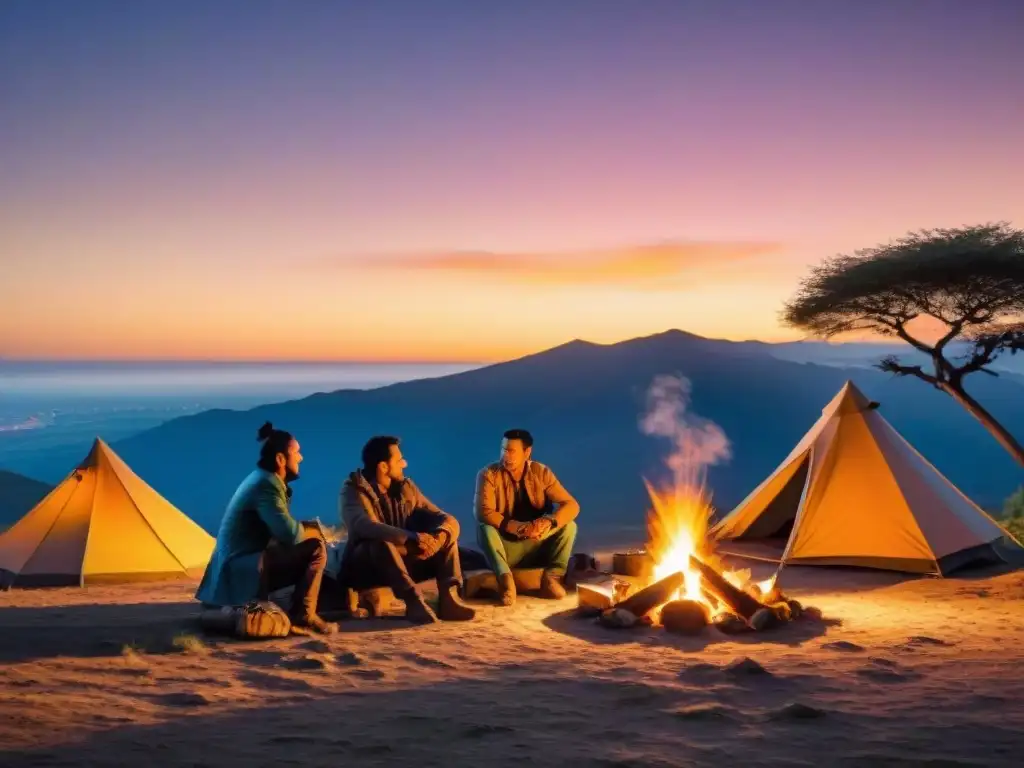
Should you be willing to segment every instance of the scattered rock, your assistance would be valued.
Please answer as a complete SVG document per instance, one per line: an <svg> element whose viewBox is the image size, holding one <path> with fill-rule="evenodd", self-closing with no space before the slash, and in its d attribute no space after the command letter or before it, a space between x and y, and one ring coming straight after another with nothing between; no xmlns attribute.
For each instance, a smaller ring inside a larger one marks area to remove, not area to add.
<svg viewBox="0 0 1024 768"><path fill-rule="evenodd" d="M903 682L912 676L904 672L899 670L896 663L887 659L879 658L872 658L870 664L856 670L856 675L880 682L890 683Z"/></svg>
<svg viewBox="0 0 1024 768"><path fill-rule="evenodd" d="M775 612L770 608L763 608L758 610L751 616L750 625L753 629L759 631L772 628L784 623Z"/></svg>
<svg viewBox="0 0 1024 768"><path fill-rule="evenodd" d="M731 662L722 669L727 673L736 676L741 676L762 675L771 676L772 674L760 664L754 660L747 657L742 657Z"/></svg>
<svg viewBox="0 0 1024 768"><path fill-rule="evenodd" d="M320 657L308 655L303 657L295 659L290 659L282 662L281 666L287 669L294 670L325 670L329 668L327 661Z"/></svg>
<svg viewBox="0 0 1024 768"><path fill-rule="evenodd" d="M328 653L332 650L330 644L323 640L311 640L295 646L298 649L314 653Z"/></svg>
<svg viewBox="0 0 1024 768"><path fill-rule="evenodd" d="M954 644L948 641L927 636L912 636L906 641L906 645L917 646L951 646Z"/></svg>
<svg viewBox="0 0 1024 768"><path fill-rule="evenodd" d="M385 673L378 669L357 669L352 671L352 674L365 679L374 680L379 680L385 678Z"/></svg>
<svg viewBox="0 0 1024 768"><path fill-rule="evenodd" d="M865 651L864 647L855 643L847 641L836 641L823 644L821 648L843 652L852 652L857 653Z"/></svg>
<svg viewBox="0 0 1024 768"><path fill-rule="evenodd" d="M418 665L426 667L435 667L447 669L456 669L456 666L442 659L422 655L415 653L404 654L405 658Z"/></svg>
<svg viewBox="0 0 1024 768"><path fill-rule="evenodd" d="M827 714L825 710L798 702L792 702L770 713L769 718L775 720L806 720L823 718Z"/></svg>
<svg viewBox="0 0 1024 768"><path fill-rule="evenodd" d="M741 617L735 614L727 613L716 617L713 623L718 630L726 634L737 634L752 631L750 625Z"/></svg>
<svg viewBox="0 0 1024 768"><path fill-rule="evenodd" d="M660 621L667 631L679 634L693 635L698 634L707 626L710 620L710 610L705 604L691 600L678 600L667 603L661 610Z"/></svg>
<svg viewBox="0 0 1024 768"><path fill-rule="evenodd" d="M339 654L335 658L337 663L347 666L359 666L365 663L365 659L357 654L352 652L344 652Z"/></svg>
<svg viewBox="0 0 1024 768"><path fill-rule="evenodd" d="M705 721L712 720L721 721L734 719L736 712L732 709L723 705L714 703L701 703L681 707L676 709L671 712L674 716L684 720Z"/></svg>
<svg viewBox="0 0 1024 768"><path fill-rule="evenodd" d="M604 626L612 628L628 628L637 625L637 617L628 610L612 608L602 612L599 618L599 622Z"/></svg>
<svg viewBox="0 0 1024 768"><path fill-rule="evenodd" d="M158 697L157 701L165 706L180 707L195 707L208 705L212 702L202 694L194 692L176 692L162 695Z"/></svg>
<svg viewBox="0 0 1024 768"><path fill-rule="evenodd" d="M799 619L804 613L804 609L801 603L794 599L787 599L786 602L790 609L791 619Z"/></svg>

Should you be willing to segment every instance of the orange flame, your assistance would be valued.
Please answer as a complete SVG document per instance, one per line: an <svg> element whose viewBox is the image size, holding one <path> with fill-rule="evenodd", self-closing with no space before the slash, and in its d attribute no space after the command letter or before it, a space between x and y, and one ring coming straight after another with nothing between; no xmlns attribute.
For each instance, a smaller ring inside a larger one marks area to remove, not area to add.
<svg viewBox="0 0 1024 768"><path fill-rule="evenodd" d="M709 607L713 616L724 609L713 605L704 594L701 574L690 566L691 555L717 570L725 579L738 588L746 590L751 586L751 570L745 569L736 571L724 570L707 539L707 532L712 511L709 492L704 481L677 481L673 487L660 492L644 481L653 504L647 518L648 540L647 550L654 564L651 580L656 581L681 571L685 577L685 585L671 599L686 599L702 603ZM754 585L762 594L767 594L774 585L774 576Z"/></svg>

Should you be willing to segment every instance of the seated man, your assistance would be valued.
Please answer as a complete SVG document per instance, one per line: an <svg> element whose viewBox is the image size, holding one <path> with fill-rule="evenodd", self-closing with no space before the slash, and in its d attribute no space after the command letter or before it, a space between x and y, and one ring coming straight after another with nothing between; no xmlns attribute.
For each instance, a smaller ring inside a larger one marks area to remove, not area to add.
<svg viewBox="0 0 1024 768"><path fill-rule="evenodd" d="M195 596L205 604L215 606L238 606L288 586L295 585L289 613L293 624L327 635L338 628L317 616L316 609L322 576L327 560L325 544L315 523L296 521L289 512L290 483L299 478L299 466L303 459L298 442L288 432L274 429L269 421L258 431L258 439L263 443L256 469L244 479L229 502L219 528L214 551Z"/></svg>
<svg viewBox="0 0 1024 768"><path fill-rule="evenodd" d="M375 436L362 449L362 469L354 472L344 482L341 494L341 515L349 533L342 564L342 581L346 587L357 590L389 585L397 597L406 603L406 618L418 623L435 623L440 619L452 621L471 620L476 611L461 601L458 591L462 584L458 547L459 525L456 519L433 504L404 473L407 463L401 452L398 437ZM436 580L439 596L438 615L424 600L417 583L431 578Z"/></svg>
<svg viewBox="0 0 1024 768"><path fill-rule="evenodd" d="M515 602L516 590L511 571L513 567L544 568L540 595L550 599L562 599L566 594L563 583L577 532L575 520L579 513L579 504L566 490L547 466L531 460L533 439L527 430L514 429L504 433L500 461L487 466L478 473L474 498L479 544L498 579L501 604L511 605Z"/></svg>

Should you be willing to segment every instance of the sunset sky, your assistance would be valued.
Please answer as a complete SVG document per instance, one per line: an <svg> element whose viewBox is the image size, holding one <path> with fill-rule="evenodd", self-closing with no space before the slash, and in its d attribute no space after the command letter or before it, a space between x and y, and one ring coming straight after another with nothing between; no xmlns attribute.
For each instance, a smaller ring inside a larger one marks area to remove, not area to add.
<svg viewBox="0 0 1024 768"><path fill-rule="evenodd" d="M0 4L0 257L3 267L0 357L496 360L579 338L606 343L676 327L714 337L778 340L797 336L778 325L777 314L810 263L919 229L1005 220L1024 227L1024 3L987 1L800 2L570 1L203 2L6 0Z"/></svg>

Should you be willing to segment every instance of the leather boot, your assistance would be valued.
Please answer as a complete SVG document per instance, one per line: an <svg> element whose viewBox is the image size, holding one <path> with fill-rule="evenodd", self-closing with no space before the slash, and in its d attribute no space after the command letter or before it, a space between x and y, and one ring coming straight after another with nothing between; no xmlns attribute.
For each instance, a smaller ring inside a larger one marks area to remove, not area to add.
<svg viewBox="0 0 1024 768"><path fill-rule="evenodd" d="M567 593L562 583L565 574L555 571L545 571L542 576L540 592L539 593L540 597L547 599L560 600L566 597Z"/></svg>
<svg viewBox="0 0 1024 768"><path fill-rule="evenodd" d="M476 614L475 609L463 602L459 596L456 585L452 585L439 591L439 605L438 616L445 621L468 621L473 619Z"/></svg>
<svg viewBox="0 0 1024 768"><path fill-rule="evenodd" d="M293 627L310 632L327 635L336 633L338 630L338 624L327 622L315 613L302 617L296 617L292 619Z"/></svg>
<svg viewBox="0 0 1024 768"><path fill-rule="evenodd" d="M516 600L516 589L512 573L505 573L498 577L499 587L500 604L506 606L513 606Z"/></svg>
<svg viewBox="0 0 1024 768"><path fill-rule="evenodd" d="M440 620L433 610L426 602L418 591L407 594L403 597L406 607L405 618L410 621L417 624L429 624L438 623Z"/></svg>

